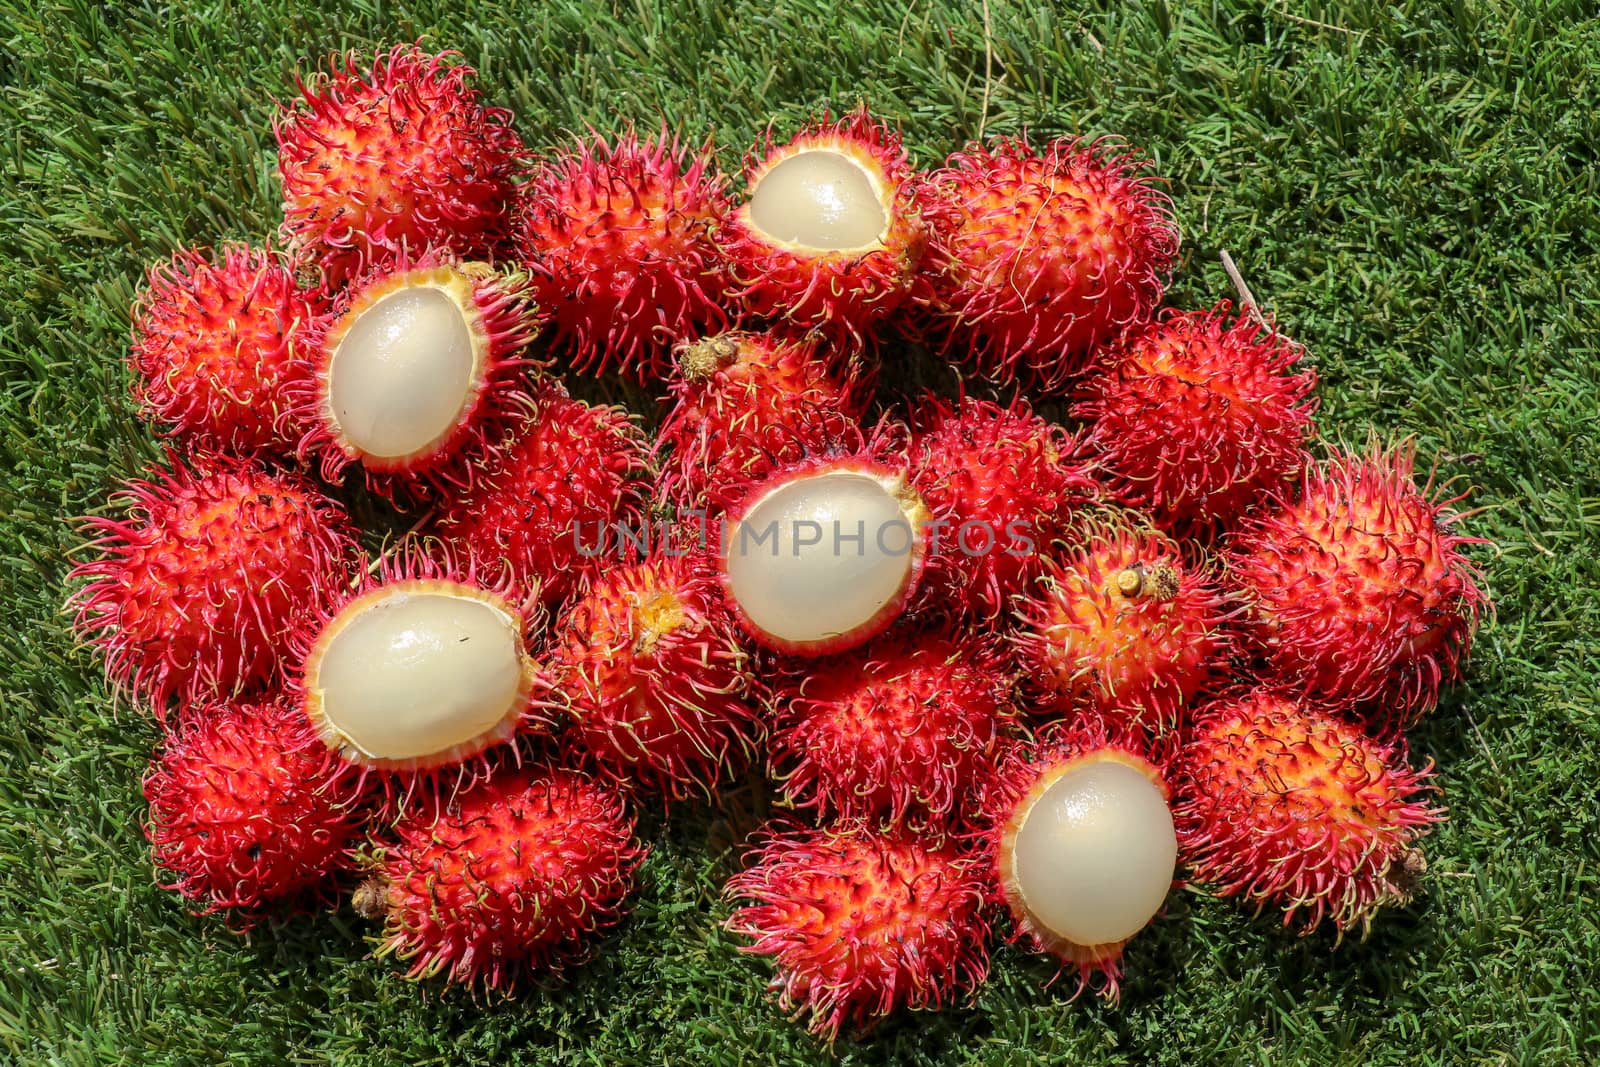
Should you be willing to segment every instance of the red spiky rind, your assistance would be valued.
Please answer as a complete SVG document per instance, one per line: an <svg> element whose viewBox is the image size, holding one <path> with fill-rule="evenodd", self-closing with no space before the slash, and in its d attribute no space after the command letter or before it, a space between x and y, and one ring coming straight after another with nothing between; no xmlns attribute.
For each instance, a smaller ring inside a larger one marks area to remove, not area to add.
<svg viewBox="0 0 1600 1067"><path fill-rule="evenodd" d="M742 951L774 958L775 972L769 988L796 1020L805 1018L811 1031L831 1042L845 1025L863 1031L898 1010L932 1010L973 998L988 974L988 926L981 866L954 846L923 837L888 834L855 823L831 828L775 832L754 855L756 862L728 882L727 896L749 900L726 920L729 931L752 940Z"/></svg>
<svg viewBox="0 0 1600 1067"><path fill-rule="evenodd" d="M814 809L821 819L863 820L885 827L903 827L920 832L954 827L968 806L974 783L987 774L995 759L1002 731L1016 714L1010 698L1014 680L994 644L937 632L906 632L886 635L852 654L814 663L791 691L776 695L778 721L771 738L771 765L786 798L798 807Z"/></svg>
<svg viewBox="0 0 1600 1067"><path fill-rule="evenodd" d="M173 697L186 704L237 695L281 680L291 633L308 611L347 580L355 546L353 530L342 507L296 476L267 471L242 458L199 452L184 458L169 451L166 468L147 469L145 478L126 482L111 501L126 517L89 517L80 521L97 556L74 565L67 582L84 583L69 596L77 636L103 654L106 677L113 688L163 718Z"/></svg>
<svg viewBox="0 0 1600 1067"><path fill-rule="evenodd" d="M1014 598L1025 592L1041 572L1049 547L1063 536L1080 509L1099 498L1098 470L1081 437L1034 414L1020 399L1007 406L965 396L955 405L927 396L915 414L911 452L913 485L937 510L948 515L948 526L938 529L927 584L931 595L958 612L975 619L991 619L1006 611Z"/></svg>
<svg viewBox="0 0 1600 1067"><path fill-rule="evenodd" d="M763 433L745 434L728 442L728 451L754 455L750 462L707 481L698 499L689 501L706 516L709 525L726 525L786 475L817 471L830 464L860 463L869 466L890 468L909 478L908 454L910 431L902 421L886 416L870 427L855 417L843 418L827 417L805 420L800 429L781 424L769 425ZM752 445L759 455L745 451Z"/></svg>
<svg viewBox="0 0 1600 1067"><path fill-rule="evenodd" d="M769 474L773 469L825 448L858 427L870 390L858 362L823 353L818 337L772 333L728 332L680 346L671 387L674 403L658 433L657 454L665 460L660 485L662 495L682 507L700 507Z"/></svg>
<svg viewBox="0 0 1600 1067"><path fill-rule="evenodd" d="M1461 550L1486 540L1456 533L1455 499L1436 499L1431 479L1420 489L1413 478L1415 442L1411 440L1386 451L1375 444L1362 455L1337 451L1326 464L1307 466L1297 498L1248 518L1231 551L1229 569L1249 600L1248 632L1267 654L1270 678L1317 704L1371 712L1391 723L1407 724L1436 705L1440 687L1460 679L1478 617L1489 601L1478 585L1483 576Z"/></svg>
<svg viewBox="0 0 1600 1067"><path fill-rule="evenodd" d="M376 952L409 963L408 979L443 978L462 985L511 990L521 982L558 972L591 954L598 934L619 922L638 866L646 852L634 839L634 820L620 792L573 769L536 766L503 771L463 791L429 799L395 823L392 841L383 845L374 893L387 921Z"/></svg>
<svg viewBox="0 0 1600 1067"><path fill-rule="evenodd" d="M730 298L759 319L803 329L817 328L838 340L861 346L907 300L928 238L915 196L910 164L898 131L873 117L864 105L836 119L825 113L802 128L787 144L776 145L771 128L746 157L746 185L752 194L764 176L783 161L806 151L829 150L846 156L863 168L878 195L889 224L881 238L870 248L825 252L771 239L753 223L748 202L733 211L718 237L730 276Z"/></svg>
<svg viewBox="0 0 1600 1067"><path fill-rule="evenodd" d="M375 55L369 65L357 51L331 57L328 72L299 83L299 100L281 107L274 123L284 200L284 235L305 260L319 264L336 286L404 252L440 246L467 258L488 258L506 241L514 179L527 155L507 110L485 106L469 82L476 74L453 50L431 55L416 45L400 45Z"/></svg>
<svg viewBox="0 0 1600 1067"><path fill-rule="evenodd" d="M1048 558L1032 591L1016 602L1017 628L1013 638L1022 670L1046 708L1086 709L1160 733L1177 725L1186 706L1218 676L1231 650L1232 636L1225 624L1237 613L1203 566L1185 559L1181 545L1165 534L1124 521L1083 523L1080 538L1057 558Z"/></svg>
<svg viewBox="0 0 1600 1067"><path fill-rule="evenodd" d="M482 263L457 261L446 251L431 248L415 258L402 253L355 282L342 295L314 343L310 373L289 388L293 416L304 428L297 450L301 462L315 462L323 480L339 484L351 464L361 467L367 488L388 498L450 495L468 491L490 447L525 407L524 378L540 365L526 349L538 329L538 316L524 275L496 271ZM345 437L335 416L331 399L332 363L340 344L357 319L390 295L418 286L441 289L459 306L466 321L474 349L473 375L460 412L448 430L420 450L399 458L370 455Z"/></svg>
<svg viewBox="0 0 1600 1067"><path fill-rule="evenodd" d="M1020 137L970 144L921 181L921 198L932 229L927 264L914 294L932 339L980 372L1004 384L1022 378L1045 390L1060 390L1081 370L1088 353L1127 327L1147 320L1158 304L1181 242L1169 199L1142 156L1114 141L1058 138L1037 149Z"/></svg>
<svg viewBox="0 0 1600 1067"><path fill-rule="evenodd" d="M670 802L696 794L708 796L718 782L750 759L761 730L755 707L759 695L748 657L722 604L714 573L703 556L659 545L644 559L592 572L586 585L568 606L552 633L550 659L576 742L592 755L604 775L622 787L661 794Z"/></svg>
<svg viewBox="0 0 1600 1067"><path fill-rule="evenodd" d="M133 393L143 418L197 447L244 454L291 453L299 434L289 420L288 383L304 371L304 349L316 323L321 296L301 290L290 267L270 251L232 243L215 252L187 248L151 268L132 308L132 338L128 362L134 377Z"/></svg>
<svg viewBox="0 0 1600 1067"><path fill-rule="evenodd" d="M593 569L606 565L602 549L616 540L618 527L637 531L644 521L650 469L649 447L635 421L620 407L590 405L572 397L554 380L542 383L535 397L526 403L524 415L508 432L508 441L491 451L468 492L442 501L434 529L448 549L474 559L486 577L503 570L519 585L538 587L548 606L563 602Z"/></svg>
<svg viewBox="0 0 1600 1067"><path fill-rule="evenodd" d="M1110 1002L1118 1001L1123 970L1122 957L1125 942L1083 946L1057 935L1032 916L1011 873L1011 853L1020 820L1040 794L1063 774L1088 761L1108 759L1132 766L1151 780L1170 803L1175 742L1171 736L1152 742L1126 723L1090 714L1050 724L1034 738L1015 740L1003 747L994 772L983 780L977 806L976 829L969 836L976 841L986 872L985 885L989 901L1012 919L1004 935L1009 943L1056 957L1062 964L1053 981L1070 968L1078 978L1072 999L1091 989Z"/></svg>
<svg viewBox="0 0 1600 1067"><path fill-rule="evenodd" d="M289 637L289 691L310 726L307 744L333 765L353 767L357 784L364 789L375 779L387 796L437 793L481 780L491 772L491 754L505 747L513 760L520 759L520 750L510 743L517 737L544 734L555 725L560 705L552 693L553 678L546 666L528 653L529 646L543 630L547 618L537 586L520 584L508 573L481 575L473 559L410 540L364 569L356 580L319 598ZM372 755L341 733L323 714L321 693L315 685L316 666L337 631L333 626L353 606L358 607L397 587L481 599L516 621L523 669L516 706L490 731L431 758L393 759Z"/></svg>
<svg viewBox="0 0 1600 1067"><path fill-rule="evenodd" d="M1283 909L1285 926L1296 925L1307 935L1327 919L1340 934L1358 927L1364 936L1375 913L1384 906L1410 903L1425 865L1416 843L1445 813L1433 805L1432 765L1410 767L1403 740L1379 741L1344 720L1306 706L1289 694L1258 688L1217 702L1200 714L1178 761L1181 800L1173 807L1180 843L1194 877L1222 897L1237 897L1259 910L1269 906Z"/></svg>
<svg viewBox="0 0 1600 1067"><path fill-rule="evenodd" d="M631 129L612 142L593 131L542 161L521 191L515 222L515 250L575 370L601 373L612 367L643 382L666 378L672 344L726 327L729 318L721 305L722 265L711 235L728 210L724 177L716 169L710 141L692 151L664 128L657 137L642 139Z"/></svg>
<svg viewBox="0 0 1600 1067"><path fill-rule="evenodd" d="M887 630L914 600L928 566L933 529L945 515L933 509L911 484L906 427L886 420L867 434L852 428L829 447L779 469L741 491L730 491L727 498L731 501L717 530L717 571L725 603L744 634L764 648L787 655L814 657L846 652L861 645ZM900 502L901 513L911 531L910 564L904 586L869 619L847 632L816 640L795 641L763 629L739 603L733 592L727 554L750 538L760 539L761 531L748 524L748 517L770 493L792 482L831 473L856 473L877 481Z"/></svg>
<svg viewBox="0 0 1600 1067"><path fill-rule="evenodd" d="M1087 378L1072 414L1092 423L1091 437L1122 500L1147 510L1167 528L1206 535L1230 526L1268 494L1281 492L1306 462L1305 446L1313 434L1315 371L1297 368L1304 350L1273 328L1244 313L1228 323L1229 302L1223 300L1212 309L1190 312L1166 311L1156 323L1131 333L1105 357L1102 372Z"/></svg>
<svg viewBox="0 0 1600 1067"><path fill-rule="evenodd" d="M187 706L151 764L142 784L150 815L144 826L155 864L172 878L161 885L198 905L200 914L229 911L231 925L246 930L261 919L268 905L312 894L352 863L350 850L366 820L360 803L332 769L303 746L305 724L292 702L276 695L259 702L210 703Z"/></svg>

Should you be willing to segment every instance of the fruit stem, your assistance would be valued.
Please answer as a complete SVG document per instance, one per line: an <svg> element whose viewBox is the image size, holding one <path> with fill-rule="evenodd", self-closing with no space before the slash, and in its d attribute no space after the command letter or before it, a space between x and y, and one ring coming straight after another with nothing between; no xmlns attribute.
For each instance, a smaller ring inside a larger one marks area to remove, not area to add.
<svg viewBox="0 0 1600 1067"><path fill-rule="evenodd" d="M1253 295L1228 251L1224 248L1219 254L1224 269L1238 292L1242 312L1263 328L1270 328L1261 312Z"/></svg>

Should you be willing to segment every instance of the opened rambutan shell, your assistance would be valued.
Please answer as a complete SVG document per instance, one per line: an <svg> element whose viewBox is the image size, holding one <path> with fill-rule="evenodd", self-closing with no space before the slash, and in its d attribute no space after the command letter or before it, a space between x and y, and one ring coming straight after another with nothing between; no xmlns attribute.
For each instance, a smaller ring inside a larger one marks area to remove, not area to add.
<svg viewBox="0 0 1600 1067"><path fill-rule="evenodd" d="M617 923L644 851L635 844L633 819L617 791L574 770L533 767L500 772L467 790L430 798L398 820L372 880L357 895L358 910L386 920L378 952L410 963L408 978L444 977L455 983L510 990L524 977L539 977L571 965L592 950L597 933Z"/></svg>
<svg viewBox="0 0 1600 1067"><path fill-rule="evenodd" d="M834 828L776 834L756 855L755 864L729 881L728 896L753 901L737 909L728 920L729 930L752 941L746 952L773 957L776 970L770 986L783 1009L807 1020L811 1031L831 1041L845 1025L864 1030L895 1011L934 1009L972 997L988 973L988 931L981 868L953 847L849 824Z"/></svg>
<svg viewBox="0 0 1600 1067"><path fill-rule="evenodd" d="M1204 570L1184 559L1179 545L1163 533L1122 522L1085 524L1081 540L1056 558L1049 559L1032 593L1018 602L1019 623L1015 638L1024 673L1046 705L1091 709L1103 715L1160 730L1175 724L1186 705L1215 677L1225 660L1231 643L1223 624L1232 612Z"/></svg>
<svg viewBox="0 0 1600 1067"><path fill-rule="evenodd" d="M1092 423L1091 438L1122 500L1149 511L1164 527L1203 534L1232 525L1266 494L1282 491L1305 462L1305 445L1313 432L1315 372L1295 370L1303 350L1278 332L1242 314L1229 324L1227 301L1210 310L1186 313L1167 311L1159 321L1134 332L1105 356L1102 371L1087 378L1073 414Z"/></svg>
<svg viewBox="0 0 1600 1067"><path fill-rule="evenodd" d="M303 85L296 106L283 108L275 121L287 238L310 260L321 264L335 285L403 253L444 247L464 257L489 257L506 238L508 207L514 196L513 179L526 153L507 110L485 107L468 83L475 71L453 62L456 52L433 54L405 44L375 55L370 66L355 52L331 59L329 72Z"/></svg>
<svg viewBox="0 0 1600 1067"><path fill-rule="evenodd" d="M927 579L929 597L975 618L992 618L1004 612L1040 573L1052 545L1063 536L1078 510L1099 496L1095 467L1081 439L1038 416L1020 401L1006 406L967 397L954 406L929 397L920 407L912 443L913 485L947 521L935 530Z"/></svg>
<svg viewBox="0 0 1600 1067"><path fill-rule="evenodd" d="M464 568L409 548L387 559L343 595L324 599L295 635L294 691L304 714L330 760L369 772L397 772L414 782L420 774L435 780L454 767L458 781L483 765L468 762L518 734L546 729L551 723L548 676L527 650L527 636L538 631L543 618L536 589L519 589L503 577L493 584L480 579L469 563Z"/></svg>
<svg viewBox="0 0 1600 1067"><path fill-rule="evenodd" d="M242 460L202 454L184 460L169 454L169 469L148 471L149 480L129 481L112 500L127 507L126 519L95 517L85 520L97 557L74 566L68 581L85 583L71 596L78 636L104 654L106 676L116 688L163 716L172 696L186 703L239 694L279 678L292 631L325 595L345 582L355 545L343 508L296 477L267 472Z"/></svg>
<svg viewBox="0 0 1600 1067"><path fill-rule="evenodd" d="M166 885L208 911L231 910L237 926L252 926L264 905L314 890L352 862L349 850L365 821L351 790L339 780L340 774L306 746L306 724L291 700L273 697L260 703L228 702L187 706L150 767L142 786L150 809L146 828L155 862L175 879Z"/></svg>
<svg viewBox="0 0 1600 1067"><path fill-rule="evenodd" d="M1054 956L1078 971L1078 993L1098 982L1101 995L1114 1002L1119 994L1124 945L1158 914L1173 882L1178 849L1162 756L1155 756L1123 732L1090 718L1065 729L1050 729L1038 741L1012 744L986 788L982 806L988 828L982 835L991 872L989 885L993 901L1009 910L1012 922L1009 940Z"/></svg>
<svg viewBox="0 0 1600 1067"><path fill-rule="evenodd" d="M350 289L318 344L309 381L295 390L296 418L306 426L299 454L318 457L323 478L337 483L350 463L362 466L369 488L391 495L399 488L420 496L441 485L468 488L489 441L519 412L519 380L531 363L523 354L536 326L522 277L497 274L483 264L458 264L432 251L413 263L405 260L369 275Z"/></svg>
<svg viewBox="0 0 1600 1067"><path fill-rule="evenodd" d="M771 738L772 764L786 798L797 806L814 808L820 815L918 829L947 827L957 822L977 780L991 771L1002 727L1015 715L1010 699L1013 680L998 653L989 646L937 632L890 632L853 653L808 663L805 676L776 694L778 721Z"/></svg>
<svg viewBox="0 0 1600 1067"><path fill-rule="evenodd" d="M678 370L672 380L673 405L658 433L658 453L663 453L662 493L681 507L719 510L744 487L857 431L867 391L857 363L841 367L839 358L827 355L817 339L772 333L727 332L684 344L677 351Z"/></svg>
<svg viewBox="0 0 1600 1067"><path fill-rule="evenodd" d="M1454 500L1435 500L1431 481L1420 489L1413 479L1414 443L1385 451L1374 447L1362 455L1336 453L1329 463L1308 468L1297 498L1247 520L1233 547L1230 570L1250 601L1250 632L1267 653L1272 678L1316 703L1358 707L1386 721L1407 722L1436 705L1440 687L1459 679L1485 596L1476 583L1482 577L1460 549L1483 540L1455 533Z"/></svg>
<svg viewBox="0 0 1600 1067"><path fill-rule="evenodd" d="M836 120L825 115L804 128L786 144L774 145L771 130L746 160L746 184L750 199L732 214L719 237L733 281L732 296L753 316L799 329L820 328L833 337L861 344L908 296L927 237L908 182L912 172L899 135L862 107Z"/></svg>
<svg viewBox="0 0 1600 1067"><path fill-rule="evenodd" d="M504 571L518 587L537 588L547 605L562 602L596 568L608 565L607 552L625 533L642 529L649 460L646 444L636 424L619 408L589 405L568 395L557 383L547 381L507 430L508 439L490 453L466 493L444 499L434 528L447 548L475 562L481 575L490 579Z"/></svg>
<svg viewBox="0 0 1600 1067"><path fill-rule="evenodd" d="M854 447L815 455L778 470L737 497L719 528L718 564L725 596L743 630L763 646L791 655L820 656L857 647L889 627L917 592L926 564L931 532L937 517L911 483L907 458L898 428L888 425L863 442L861 434L852 434Z"/></svg>
<svg viewBox="0 0 1600 1067"><path fill-rule="evenodd" d="M551 665L573 721L571 733L607 775L623 785L664 794L670 800L709 792L719 779L749 759L759 726L753 703L758 696L747 658L720 598L714 575L701 555L675 555L671 546L658 546L648 559L597 571L559 619L552 638Z"/></svg>
<svg viewBox="0 0 1600 1067"><path fill-rule="evenodd" d="M916 295L934 339L978 371L1003 383L1021 377L1045 389L1059 389L1081 369L1088 353L1131 324L1146 320L1158 303L1180 243L1168 200L1137 154L1105 142L1059 138L1037 150L1023 138L1002 138L987 145L971 144L923 180L920 201L931 225L929 267Z"/></svg>
<svg viewBox="0 0 1600 1067"><path fill-rule="evenodd" d="M264 250L231 244L213 255L189 249L152 268L133 308L133 333L129 364L135 376L134 394L145 418L202 447L227 449L236 453L292 452L299 433L288 421L290 382L304 373L304 357L315 329L319 299L299 288L290 266Z"/></svg>
<svg viewBox="0 0 1600 1067"><path fill-rule="evenodd" d="M631 130L612 143L594 133L542 161L523 190L516 219L516 254L529 273L535 291L575 369L602 371L612 366L643 381L663 379L669 371L668 355L674 344L726 326L728 318L721 306L722 268L711 235L726 213L725 178L716 171L709 143L691 153L664 130L658 137L642 140Z"/></svg>
<svg viewBox="0 0 1600 1067"><path fill-rule="evenodd" d="M1283 909L1285 926L1298 922L1307 934L1327 918L1341 934L1355 927L1366 933L1374 913L1384 906L1409 904L1426 865L1415 843L1444 813L1429 805L1431 766L1417 771L1408 765L1403 742L1378 742L1354 726L1271 690L1258 690L1214 704L1200 716L1180 757L1180 800L1174 812L1194 880L1211 885L1219 895Z"/></svg>

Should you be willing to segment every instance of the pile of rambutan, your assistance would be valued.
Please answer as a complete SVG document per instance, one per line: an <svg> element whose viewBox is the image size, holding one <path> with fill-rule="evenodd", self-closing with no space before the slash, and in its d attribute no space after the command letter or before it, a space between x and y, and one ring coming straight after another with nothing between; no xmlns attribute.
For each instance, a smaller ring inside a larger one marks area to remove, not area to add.
<svg viewBox="0 0 1600 1067"><path fill-rule="evenodd" d="M622 129L530 150L458 55L411 46L334 58L275 118L284 227L262 245L179 250L151 272L132 310L131 394L169 452L84 526L92 538L70 579L79 635L102 655L110 689L151 714L165 735L143 784L157 881L242 930L330 904L375 920L373 951L402 960L407 976L504 989L578 963L620 925L646 844L635 827L691 812L731 780L766 779L779 812L727 884L726 929L769 963L780 1005L829 1040L898 1011L969 1002L986 978L994 938L1048 957L1082 989L1117 997L1125 945L1154 921L1180 878L1300 928L1361 932L1423 890L1422 838L1443 815L1430 765L1408 756L1405 733L1460 677L1487 597L1453 496L1416 476L1414 441L1349 450L1314 438L1315 376L1305 352L1253 303L1161 310L1180 242L1172 204L1143 155L1112 140L993 138L918 171L893 124L864 107L756 136L740 182L721 173L717 146L679 131ZM895 345L973 372L956 396L903 395L876 370ZM620 372L654 390L662 409L637 414L580 400L594 376Z"/></svg>

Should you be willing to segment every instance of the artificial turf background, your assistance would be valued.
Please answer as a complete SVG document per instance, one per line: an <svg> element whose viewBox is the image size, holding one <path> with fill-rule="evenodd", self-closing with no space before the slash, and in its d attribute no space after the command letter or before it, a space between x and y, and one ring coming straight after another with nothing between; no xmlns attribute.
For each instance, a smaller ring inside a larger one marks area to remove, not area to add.
<svg viewBox="0 0 1600 1067"><path fill-rule="evenodd" d="M1193 307L1231 293L1216 256L1225 247L1323 375L1323 430L1351 441L1406 431L1486 509L1466 526L1500 545L1480 553L1499 612L1481 631L1470 678L1413 737L1417 756L1436 759L1452 819L1430 840L1431 889L1413 909L1384 917L1365 944L1296 938L1191 892L1174 894L1168 918L1133 942L1120 1009L1039 989L1054 967L1004 948L975 1008L901 1019L831 1052L849 1063L1580 1063L1600 1060L1600 747L1595 674L1600 665L1600 178L1600 37L1587 4L1127 4L1071 15L994 0L989 35L977 3L583 0L493 5L265 0L257 4L0 3L0 537L3 674L0 732L0 1059L24 1063L774 1063L827 1061L830 1055L763 998L766 963L740 956L718 926L741 800L683 813L656 831L635 914L570 981L501 1003L402 981L389 961L366 959L365 928L347 909L238 939L155 887L141 832L139 781L156 733L145 717L109 706L93 658L73 645L61 608L73 516L101 508L112 486L158 453L126 400L127 309L144 265L183 245L271 234L278 205L269 118L296 76L331 50L418 38L463 50L491 101L514 107L524 137L539 146L584 123L615 130L626 118L716 134L728 169L769 118L786 128L820 105L866 101L902 125L919 164L930 165L979 130L1118 134L1147 149L1171 180L1187 251L1172 302Z"/></svg>

